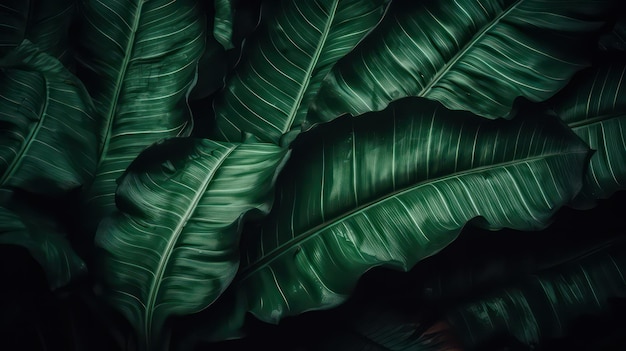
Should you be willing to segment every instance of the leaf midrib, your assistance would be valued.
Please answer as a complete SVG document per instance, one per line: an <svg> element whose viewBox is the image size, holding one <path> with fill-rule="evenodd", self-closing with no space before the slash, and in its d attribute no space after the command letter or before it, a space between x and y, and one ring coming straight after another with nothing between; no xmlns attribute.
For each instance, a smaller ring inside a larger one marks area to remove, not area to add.
<svg viewBox="0 0 626 351"><path fill-rule="evenodd" d="M336 14L339 0L334 0L326 22L324 29L316 47L316 49L305 72L306 73L305 78L299 89L295 100L289 112L285 130L280 132L284 133L290 130L294 122L300 108L306 92L308 89L312 78L312 74L318 62L327 40Z"/></svg>
<svg viewBox="0 0 626 351"><path fill-rule="evenodd" d="M133 21L131 31L131 35L126 44L125 53L116 81L114 93L105 116L107 125L106 125L104 137L104 143L100 152L100 155L96 169L98 170L103 162L106 158L108 151L108 147L111 139L110 135L111 135L116 114L117 107L125 76L129 65L132 52L134 48L135 39L141 16L144 4L147 0L139 0L134 14L133 15Z"/></svg>
<svg viewBox="0 0 626 351"><path fill-rule="evenodd" d="M48 110L50 98L50 91L51 87L49 81L45 75L42 75L45 87L44 105L40 113L36 126L30 132L26 139L27 141L22 147L19 153L15 157L8 168L8 171L0 179L0 185L5 185L5 182L12 178L15 173L22 163L25 154L27 154L30 149L44 122L48 116L47 110Z"/></svg>
<svg viewBox="0 0 626 351"><path fill-rule="evenodd" d="M515 3L511 4L509 8L504 11L490 22L488 26L485 27L478 33L460 50L446 63L442 69L437 72L437 73L417 95L418 96L422 97L426 96L435 85L440 82L440 81L460 59L464 57L466 53L472 49L475 44L481 40L495 26L500 23L501 19L507 16L511 12L515 10L517 6L524 2L524 0L517 0Z"/></svg>
<svg viewBox="0 0 626 351"><path fill-rule="evenodd" d="M149 344L151 340L151 327L155 303L163 278L174 248L184 228L195 211L201 199L204 195L217 172L225 161L239 146L235 145L230 148L218 161L212 171L205 178L199 191L195 193L193 198L189 203L189 205L177 225L174 229L165 249L160 259L149 290L148 300L146 304L145 315L145 323L146 342Z"/></svg>
<svg viewBox="0 0 626 351"><path fill-rule="evenodd" d="M284 254L288 252L291 248L300 244L315 236L326 228L344 221L372 207L377 206L386 201L406 193L411 192L423 186L445 181L451 178L474 173L479 173L486 170L505 167L515 164L520 164L532 162L538 160L567 155L587 153L589 150L582 149L556 153L550 153L527 158L509 161L491 165L474 168L435 178L425 180L403 189L386 194L379 198L357 207L348 211L341 216L320 224L296 236L292 239L274 249L252 264L242 269L238 283L240 283L270 264Z"/></svg>
<svg viewBox="0 0 626 351"><path fill-rule="evenodd" d="M581 121L571 122L567 125L572 129L579 129L583 128L588 127L595 124L600 124L604 122L609 120L614 119L626 118L626 113L610 113L596 116L589 118L587 118Z"/></svg>

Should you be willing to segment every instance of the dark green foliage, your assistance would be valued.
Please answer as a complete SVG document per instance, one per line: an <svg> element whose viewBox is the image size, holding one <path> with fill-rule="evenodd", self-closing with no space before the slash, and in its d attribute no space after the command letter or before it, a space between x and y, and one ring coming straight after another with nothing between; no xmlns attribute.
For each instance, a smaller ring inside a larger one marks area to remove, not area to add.
<svg viewBox="0 0 626 351"><path fill-rule="evenodd" d="M0 2L0 252L2 275L0 349L156 351L233 348L415 350L566 348L606 349L625 340L610 308L624 312L624 221L618 209L626 186L626 97L623 16L618 15L619 0L213 0L29 0Z"/></svg>

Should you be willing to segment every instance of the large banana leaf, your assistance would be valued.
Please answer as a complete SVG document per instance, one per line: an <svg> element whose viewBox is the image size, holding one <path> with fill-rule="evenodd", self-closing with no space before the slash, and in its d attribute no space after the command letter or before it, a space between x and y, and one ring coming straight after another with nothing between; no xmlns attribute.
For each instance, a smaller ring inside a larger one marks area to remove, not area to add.
<svg viewBox="0 0 626 351"><path fill-rule="evenodd" d="M57 194L80 186L89 181L95 172L96 160L95 110L88 94L80 81L65 69L61 63L47 54L41 52L27 40L0 60L0 152L0 186L18 188L38 193Z"/></svg>
<svg viewBox="0 0 626 351"><path fill-rule="evenodd" d="M17 46L25 39L35 43L41 50L57 58L66 64L70 58L68 54L68 31L75 9L75 0L12 0L0 3L0 20L2 30L0 36L0 54Z"/></svg>
<svg viewBox="0 0 626 351"><path fill-rule="evenodd" d="M264 9L261 26L247 42L239 65L228 79L226 86L216 98L214 104L217 126L215 137L231 141L241 141L242 132L252 133L262 140L277 143L288 144L299 131L310 104L318 89L323 78L339 58L349 52L379 21L385 11L388 0L319 0L313 1L285 0ZM282 136L293 130L289 137L281 142Z"/></svg>
<svg viewBox="0 0 626 351"><path fill-rule="evenodd" d="M190 112L187 103L187 96L196 79L197 63L204 49L205 35L205 19L196 0L171 1L167 0L83 0L78 27L78 58L81 68L80 74L93 98L101 118L99 128L101 146L96 178L86 195L87 209L91 214L88 222L97 224L101 218L115 209L114 196L116 181L130 163L144 148L163 138L190 134L191 124Z"/></svg>
<svg viewBox="0 0 626 351"><path fill-rule="evenodd" d="M24 202L18 194L6 189L0 189L0 244L18 245L27 249L33 258L40 264L46 275L50 288L55 289L66 285L74 278L86 272L87 268L85 264L73 249L64 234L65 230L53 216Z"/></svg>
<svg viewBox="0 0 626 351"><path fill-rule="evenodd" d="M332 119L344 113L355 115L383 109L390 101L407 96L420 96L439 101L450 109L468 110L485 117L492 118L509 116L516 97L522 96L533 101L544 101L563 87L574 73L587 65L591 44L588 34L598 28L614 0L558 0L554 1L538 0L445 0L441 1L404 1L394 2L383 22L353 51L338 63L324 80L307 119L309 125Z"/></svg>
<svg viewBox="0 0 626 351"><path fill-rule="evenodd" d="M282 317L313 309L334 307L345 299L360 276L371 267L381 265L407 270L420 260L437 252L454 240L467 222L476 219L479 224L493 230L505 227L528 230L544 227L555 210L572 199L579 189L588 151L584 144L556 118L529 115L510 121L491 121L460 111L448 111L438 103L415 97L396 102L385 111L371 114L360 119L346 118L315 130L294 147L294 155L279 179L275 208L261 227L261 233L244 236L241 273L237 281L251 312L264 321L276 322Z"/></svg>
<svg viewBox="0 0 626 351"><path fill-rule="evenodd" d="M583 72L572 82L571 86L561 92L550 101L550 105L556 112L592 149L597 150L590 160L590 164L585 176L584 185L580 195L575 201L576 205L584 207L594 203L596 199L607 198L617 190L626 189L626 63L617 63L587 70Z"/></svg>
<svg viewBox="0 0 626 351"><path fill-rule="evenodd" d="M434 303L425 306L418 296L407 294L396 300L385 298L354 305L352 309L340 315L337 330L317 349L324 350L452 350L493 350L497 348L484 346L497 338L512 336L519 342L528 346L539 345L541 349L550 349L541 344L547 339L558 338L573 334L573 325L584 315L605 315L610 305L610 298L626 298L626 283L622 273L626 266L626 247L623 241L614 240L607 245L576 252L567 251L558 264L546 269L530 271L508 283L494 282L498 287L482 293L468 300L466 294L463 301L444 301L443 310L428 311ZM460 341L454 335L461 335L465 345L454 347ZM553 258L562 256L553 252ZM437 324L443 328L436 332ZM457 262L460 267L465 262Z"/></svg>
<svg viewBox="0 0 626 351"><path fill-rule="evenodd" d="M212 303L230 283L238 268L238 245L242 216L253 209L261 213L269 213L274 180L287 151L272 144L231 144L193 138L174 138L148 148L131 164L121 180L116 196L119 211L101 221L96 237L96 245L102 249L100 271L107 290L107 296L116 308L121 311L136 329L142 345L151 350L162 341L161 329L168 316L197 312Z"/></svg>
<svg viewBox="0 0 626 351"><path fill-rule="evenodd" d="M626 282L623 277L626 266L626 247L622 244L572 261L528 277L517 284L500 289L473 301L456 307L448 314L447 319L469 349L477 349L491 338L509 336L526 345L532 346L545 339L561 337L568 332L576 317L607 312L611 298L626 298Z"/></svg>

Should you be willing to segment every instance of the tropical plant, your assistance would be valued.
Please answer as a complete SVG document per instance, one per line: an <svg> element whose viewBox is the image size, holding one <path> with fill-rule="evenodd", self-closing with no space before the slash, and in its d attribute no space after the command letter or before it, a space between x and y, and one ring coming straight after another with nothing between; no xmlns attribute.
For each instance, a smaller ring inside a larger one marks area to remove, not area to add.
<svg viewBox="0 0 626 351"><path fill-rule="evenodd" d="M339 343L280 344L283 348L435 350L497 346L503 335L517 347L534 347L569 337L577 316L604 311L610 300L624 298L622 225L615 210L626 188L626 58L624 51L624 19L617 16L618 0L256 0L31 0L0 3L0 244L3 279L12 288L3 293L3 348L145 350L248 347L293 334L312 341L317 333L340 337ZM599 221L586 235L604 230L603 242L567 240L557 232L565 210L592 221L601 213L617 222ZM474 254L492 260L470 271L479 280L461 281L444 268ZM515 240L521 264L503 264L513 253L498 257ZM394 277L382 286L361 285L377 273ZM402 296L392 307L386 302L421 285L430 292ZM354 330L324 328L337 316ZM543 264L524 264L541 251ZM418 313L403 316L397 312L409 306ZM557 251L575 252L563 259Z"/></svg>

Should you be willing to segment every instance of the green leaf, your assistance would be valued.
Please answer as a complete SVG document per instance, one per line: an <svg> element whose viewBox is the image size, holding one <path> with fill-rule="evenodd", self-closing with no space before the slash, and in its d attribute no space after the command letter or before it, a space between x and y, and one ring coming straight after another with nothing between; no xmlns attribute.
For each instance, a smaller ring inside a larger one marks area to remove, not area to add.
<svg viewBox="0 0 626 351"><path fill-rule="evenodd" d="M86 273L87 269L86 265L73 249L63 233L65 231L52 216L20 203L19 207L15 206L20 201L13 192L2 189L0 193L0 244L17 245L26 248L43 269L46 275L50 288L54 289L64 286L78 276Z"/></svg>
<svg viewBox="0 0 626 351"><path fill-rule="evenodd" d="M531 347L539 344L539 349L552 349L541 343L548 339L562 337L576 333L573 327L583 316L594 313L599 315L609 307L609 301L605 298L626 297L626 283L620 275L626 264L623 239L617 238L598 245L590 245L582 250L559 244L559 252L555 252L556 245L545 245L552 252L548 259L559 263L543 267L545 259L539 260L540 264L505 282L500 277L490 282L497 287L488 289L474 287L474 293L468 291L467 287L459 286L461 291L455 291L456 286L449 286L445 294L459 294L454 300L445 296L423 299L410 288L423 286L422 275L412 274L408 289L397 291L390 290L383 295L361 301L335 314L333 323L338 327L325 329L332 333L320 350L474 350L497 349L492 346L493 339L504 339L504 335L522 335L529 330L539 332L529 339L520 338ZM453 260L454 272L442 272L435 268L431 272L441 275L441 283L446 284L450 280L458 280L463 273L468 284L471 277L476 277L491 269L491 265L466 269L475 262L456 258L448 252L448 260ZM522 250L525 258L531 257L544 248L537 244L541 241L540 236L531 235L536 238L534 249ZM598 289L600 305L596 305L595 297L583 278L585 274L593 278L593 289ZM517 250L496 245L491 247L491 251L498 254L494 248L517 255ZM461 347L457 334L463 335L466 343ZM503 264L509 264L504 256L496 260ZM533 317L525 310L519 306L528 306L532 311ZM526 302L512 301L521 295ZM568 295L552 294L556 291L566 291ZM489 255L475 258L479 260L489 259ZM475 336L470 333L475 330L480 330ZM447 321L447 315L452 322L453 328ZM481 340L470 340L473 335ZM467 321L462 318L467 315L471 316ZM503 350L506 345L497 345ZM554 302L554 310L549 307ZM500 311L497 306L505 306Z"/></svg>
<svg viewBox="0 0 626 351"><path fill-rule="evenodd" d="M153 0L149 1L139 0L83 0L78 27L78 60L82 67L81 76L94 100L100 116L99 134L101 144L96 179L85 197L91 223L97 224L99 220L115 209L114 196L117 179L136 156L146 147L163 138L190 134L191 118L187 102L187 97L196 79L197 63L204 49L205 35L205 20L197 0Z"/></svg>
<svg viewBox="0 0 626 351"><path fill-rule="evenodd" d="M0 140L0 186L18 188L38 193L57 194L79 187L91 179L95 170L97 144L95 132L95 110L88 94L81 82L64 68L59 61L40 51L29 42L25 42L0 60Z"/></svg>
<svg viewBox="0 0 626 351"><path fill-rule="evenodd" d="M227 81L226 86L214 101L217 126L215 137L230 141L241 141L243 131L254 134L263 140L286 145L295 137L323 78L339 58L349 52L379 21L386 9L387 0L322 0L314 1L287 0L277 3L275 8L264 8L260 27L247 42L241 62ZM285 140L281 141L283 135L293 130Z"/></svg>
<svg viewBox="0 0 626 351"><path fill-rule="evenodd" d="M170 315L184 315L202 310L214 301L229 284L237 270L239 233L243 216L250 211L269 213L274 180L287 151L272 144L231 144L193 138L176 138L151 146L132 163L121 180L116 196L119 211L101 222L96 237L96 245L102 249L100 270L109 300L120 310L137 330L140 342L149 350L159 344L164 322Z"/></svg>
<svg viewBox="0 0 626 351"><path fill-rule="evenodd" d="M383 22L354 50L337 64L324 80L307 119L307 125L328 121L345 113L356 115L385 108L389 102L407 96L418 96L439 101L449 109L467 110L479 115L490 118L511 116L514 100L520 95L532 101L544 101L564 86L573 74L587 65L592 41L587 37L602 25L602 20L613 1L572 0L491 0L485 1L463 0L394 2Z"/></svg>
<svg viewBox="0 0 626 351"><path fill-rule="evenodd" d="M596 151L590 160L590 164L585 176L583 189L575 202L576 206L587 207L598 199L607 198L616 191L626 189L626 63L616 63L586 70L574 79L571 85L552 99L549 103L556 112L590 147Z"/></svg>
<svg viewBox="0 0 626 351"><path fill-rule="evenodd" d="M383 112L369 114L360 119L345 118L335 123L317 128L300 144L294 147L294 156L279 178L274 210L261 227L261 233L244 236L241 273L237 279L239 288L245 295L249 310L261 320L277 322L280 318L313 309L330 308L344 301L361 275L370 268L381 265L407 270L423 258L433 255L454 240L469 220L492 230L508 227L523 230L541 229L559 207L569 202L580 189L583 167L587 160L588 148L556 118L532 114L510 121L503 120L491 121L460 111L448 111L438 103L411 97L396 103Z"/></svg>
<svg viewBox="0 0 626 351"><path fill-rule="evenodd" d="M626 52L626 16L621 16L616 22L611 32L601 36L599 43L599 48L604 51L613 52Z"/></svg>
<svg viewBox="0 0 626 351"><path fill-rule="evenodd" d="M233 0L214 0L214 7L215 15L214 20L213 35L216 40L222 45L224 49L232 49L234 46L232 41L233 31L233 16L234 8Z"/></svg>
<svg viewBox="0 0 626 351"><path fill-rule="evenodd" d="M571 261L528 277L517 284L505 287L455 308L448 315L447 319L468 348L479 346L494 337L512 336L521 343L531 346L545 339L560 337L566 334L577 317L594 313L607 312L610 298L626 298L626 281L623 276L626 265L626 247L622 244Z"/></svg>
<svg viewBox="0 0 626 351"><path fill-rule="evenodd" d="M31 0L5 0L0 6L0 20L2 31L0 31L0 57L7 51L9 51L20 44L25 38L29 9L31 4Z"/></svg>
<svg viewBox="0 0 626 351"><path fill-rule="evenodd" d="M69 29L76 10L76 2L73 0L39 0L34 2L31 17L31 24L26 37L36 44L41 50L46 52L57 58L66 65L73 58L70 52L69 33Z"/></svg>
<svg viewBox="0 0 626 351"><path fill-rule="evenodd" d="M0 23L2 23L2 33L0 37L0 54L17 46L26 38L37 45L39 49L57 58L65 64L71 59L68 53L68 30L75 11L75 2L71 0L10 0L0 5Z"/></svg>

